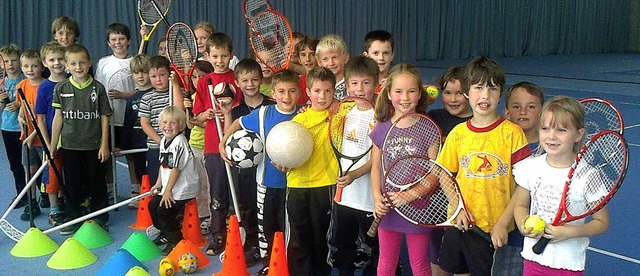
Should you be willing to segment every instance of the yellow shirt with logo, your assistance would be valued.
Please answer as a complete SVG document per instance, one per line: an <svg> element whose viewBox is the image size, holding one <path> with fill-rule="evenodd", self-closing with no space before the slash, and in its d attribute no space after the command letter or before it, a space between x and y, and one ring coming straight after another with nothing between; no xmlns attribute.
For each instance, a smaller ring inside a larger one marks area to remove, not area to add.
<svg viewBox="0 0 640 276"><path fill-rule="evenodd" d="M515 188L512 172L512 167L530 155L531 151L528 146L525 134L519 126L502 118L488 127L480 128L472 126L470 121L458 125L450 132L438 157L437 161L453 173L457 173L456 179L458 183L467 208L475 221L476 225L484 231L489 232L505 209ZM514 228L511 224L509 231Z"/></svg>
<svg viewBox="0 0 640 276"><path fill-rule="evenodd" d="M313 143L313 151L308 161L299 167L288 173L287 178L287 186L290 188L314 188L327 186L335 184L338 176L338 163L331 147L328 135L328 126L329 110L317 111L308 109L303 113L297 115L291 120L302 124L308 130L312 137Z"/></svg>

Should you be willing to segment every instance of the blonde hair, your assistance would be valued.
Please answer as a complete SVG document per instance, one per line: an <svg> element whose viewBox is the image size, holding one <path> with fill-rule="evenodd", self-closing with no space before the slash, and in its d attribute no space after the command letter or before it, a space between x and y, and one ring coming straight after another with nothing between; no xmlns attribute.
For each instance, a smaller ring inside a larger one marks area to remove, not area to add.
<svg viewBox="0 0 640 276"><path fill-rule="evenodd" d="M186 116L185 112L181 109L175 106L168 106L162 110L159 116L160 120L162 120L165 118L171 118L175 120L179 123L179 127L182 132L185 129L186 125Z"/></svg>
<svg viewBox="0 0 640 276"><path fill-rule="evenodd" d="M64 55L65 51L65 47L61 45L55 41L50 41L41 47L40 54L42 60L46 60L46 55L52 53L59 53Z"/></svg>
<svg viewBox="0 0 640 276"><path fill-rule="evenodd" d="M8 44L1 47L0 48L0 53L4 56L20 56L20 48L15 44Z"/></svg>
<svg viewBox="0 0 640 276"><path fill-rule="evenodd" d="M139 72L147 73L149 72L150 64L150 57L144 54L139 54L135 56L131 59L130 66L131 73L141 73Z"/></svg>
<svg viewBox="0 0 640 276"><path fill-rule="evenodd" d="M55 36L56 32L61 29L65 28L70 31L74 33L75 37L78 38L80 37L80 31L79 26L76 20L73 18L65 16L63 16L55 19L52 23L51 27L52 35Z"/></svg>
<svg viewBox="0 0 640 276"><path fill-rule="evenodd" d="M37 59L40 63L41 59L41 56L38 50L32 48L24 50L20 57L22 59Z"/></svg>
<svg viewBox="0 0 640 276"><path fill-rule="evenodd" d="M200 29L201 29L210 35L214 33L215 33L215 28L211 23L204 21L198 23L194 26L193 31Z"/></svg>
<svg viewBox="0 0 640 276"><path fill-rule="evenodd" d="M340 50L342 55L347 55L347 49L345 41L339 36L334 34L328 34L321 38L315 49L316 56L323 52L327 52L336 50Z"/></svg>
<svg viewBox="0 0 640 276"><path fill-rule="evenodd" d="M389 95L391 88L392 88L396 78L400 75L404 74L412 76L416 82L416 84L420 91L421 95L416 107L415 112L426 115L428 102L428 96L424 88L423 89L421 76L419 70L413 65L404 63L396 65L392 68L376 101L375 112L375 117L378 122L387 121L393 116L394 111Z"/></svg>
<svg viewBox="0 0 640 276"><path fill-rule="evenodd" d="M541 109L540 117L541 123L545 117L546 116L551 116L550 124L549 127L554 127L558 126L569 127L575 126L577 130L584 129L585 127L585 114L583 105L575 99L563 95L553 97L546 102ZM577 153L581 148L584 143L584 139L587 135L583 135L582 140L575 143L573 147L574 153ZM539 126L542 127L542 124Z"/></svg>

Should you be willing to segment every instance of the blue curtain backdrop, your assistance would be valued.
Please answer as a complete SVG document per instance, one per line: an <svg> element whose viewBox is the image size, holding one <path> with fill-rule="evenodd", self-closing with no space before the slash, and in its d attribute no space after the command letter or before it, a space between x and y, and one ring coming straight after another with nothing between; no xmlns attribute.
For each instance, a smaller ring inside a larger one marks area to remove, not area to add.
<svg viewBox="0 0 640 276"><path fill-rule="evenodd" d="M295 31L317 36L329 33L335 33L344 37L351 55L361 54L363 50L363 37L370 30L385 29L393 33L396 39L396 61L417 61L443 59L463 59L479 55L489 55L495 57L510 57L528 55L567 54L622 52L637 48L629 46L631 0L610 1L598 0L401 0L394 1L383 0L270 0L271 5L287 17ZM76 18L80 24L81 35L78 41L89 49L94 61L110 53L105 36L105 28L109 23L120 22L130 26L133 35L130 53L134 54L138 48L140 37L138 30L140 23L137 13L137 0L71 0L49 1L27 0L2 0L1 4L0 37L2 44L17 43L22 49L38 47L51 39L50 23L57 17L64 15ZM168 15L169 22L183 21L191 25L201 21L210 21L219 30L232 36L237 56L243 57L251 55L247 37L247 29L242 10L242 0L205 1L201 0L174 0ZM158 39L167 29L161 24L152 38L149 53L155 53Z"/></svg>

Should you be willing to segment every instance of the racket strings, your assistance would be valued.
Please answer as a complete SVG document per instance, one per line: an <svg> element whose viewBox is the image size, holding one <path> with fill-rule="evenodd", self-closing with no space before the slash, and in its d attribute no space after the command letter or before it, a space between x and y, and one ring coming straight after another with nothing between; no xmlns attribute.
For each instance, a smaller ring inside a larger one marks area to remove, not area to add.
<svg viewBox="0 0 640 276"><path fill-rule="evenodd" d="M334 111L329 123L331 142L343 156L354 158L367 152L371 147L371 142L369 135L373 128L374 122L374 115L372 105L367 103L362 103L359 101L346 101L339 104ZM358 113L354 108L358 109Z"/></svg>
<svg viewBox="0 0 640 276"><path fill-rule="evenodd" d="M245 1L245 17L248 21L249 22L253 21L253 20L260 12L271 9L269 5L266 1L258 0L260 1L254 1L249 0Z"/></svg>
<svg viewBox="0 0 640 276"><path fill-rule="evenodd" d="M627 158L627 149L621 137L613 132L608 132L603 134L599 134L587 145L586 150L582 152L567 192L567 198L565 202L569 215L574 216L584 216L598 210L612 197L621 183L626 170Z"/></svg>
<svg viewBox="0 0 640 276"><path fill-rule="evenodd" d="M145 24L150 25L154 24L162 19L162 16L158 13L153 4L152 1L154 1L161 13L165 15L171 3L171 0L140 0L138 3L138 8L140 12L141 17Z"/></svg>
<svg viewBox="0 0 640 276"><path fill-rule="evenodd" d="M197 59L197 44L195 36L190 28L186 24L180 23L175 23L170 29L167 34L167 52L169 60L180 70L184 73L189 71Z"/></svg>
<svg viewBox="0 0 640 276"><path fill-rule="evenodd" d="M440 150L441 138L441 134L438 126L431 120L425 116L415 114L402 117L396 121L389 130L383 146L383 152L387 154L383 159L383 167L388 169L388 165L405 156L416 155L427 157L430 159L435 159Z"/></svg>
<svg viewBox="0 0 640 276"><path fill-rule="evenodd" d="M289 59L292 52L291 33L291 29L285 18L270 10L261 12L252 22L251 27L251 36L250 38L252 47L258 58L270 68L275 71L285 68L288 64Z"/></svg>
<svg viewBox="0 0 640 276"><path fill-rule="evenodd" d="M107 89L116 89L124 92L132 90L134 87L132 76L130 69L125 67L115 72L109 79L107 83Z"/></svg>
<svg viewBox="0 0 640 276"><path fill-rule="evenodd" d="M591 100L589 101L583 102L585 113L585 119L587 131L586 139L590 139L594 135L603 130L611 130L620 131L622 130L622 126L620 122L620 118L614 107L602 101Z"/></svg>

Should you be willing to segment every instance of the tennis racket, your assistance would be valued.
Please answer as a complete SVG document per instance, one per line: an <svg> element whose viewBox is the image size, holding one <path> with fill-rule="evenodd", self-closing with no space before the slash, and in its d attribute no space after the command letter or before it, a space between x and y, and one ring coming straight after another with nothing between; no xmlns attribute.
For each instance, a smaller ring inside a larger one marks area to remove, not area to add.
<svg viewBox="0 0 640 276"><path fill-rule="evenodd" d="M243 11L245 19L248 25L251 25L251 23L256 16L261 12L267 10L272 10L272 8L269 3L265 0L244 0L243 3Z"/></svg>
<svg viewBox="0 0 640 276"><path fill-rule="evenodd" d="M628 148L625 140L617 131L605 130L594 135L580 151L570 169L564 187L557 212L551 225L558 226L591 215L605 206L614 195L623 182L628 164ZM533 253L541 254L550 240L543 236L533 247Z"/></svg>
<svg viewBox="0 0 640 276"><path fill-rule="evenodd" d="M397 213L411 223L420 226L434 228L446 228L455 227L456 218L460 215L465 215L470 224L474 224L468 213L458 185L454 177L448 170L438 163L422 156L406 156L396 161L387 172L383 194L389 203L390 207L395 209ZM490 236L477 227L470 227L470 231L492 244ZM377 225L372 225L369 231L375 236Z"/></svg>
<svg viewBox="0 0 640 276"><path fill-rule="evenodd" d="M416 180L412 180L411 175L404 176L404 171L394 172L390 171L392 166L399 170L404 166L407 161L399 161L407 157L420 157L426 159L435 159L440 150L442 140L441 135L441 131L435 122L425 115L418 113L410 113L402 116L393 123L387 132L382 147L382 170L385 176L385 180L382 184L383 195L388 191L396 191L408 189L413 185L421 181ZM377 229L383 217L376 217L368 232L369 236L374 237L377 233ZM429 172L428 168L420 169ZM419 176L415 170L414 175ZM426 175L422 173L422 178Z"/></svg>
<svg viewBox="0 0 640 276"><path fill-rule="evenodd" d="M198 51L197 40L191 28L186 24L181 22L177 22L170 27L166 35L167 41L167 56L173 69L178 75L182 85L185 89L190 99L191 91L190 78L195 68L198 55ZM188 109L187 114L191 113Z"/></svg>
<svg viewBox="0 0 640 276"><path fill-rule="evenodd" d="M603 130L611 130L619 132L622 136L624 129L623 119L618 109L611 103L605 100L597 98L588 98L579 101L583 106L585 111L586 133L586 139L589 140L594 135Z"/></svg>
<svg viewBox="0 0 640 276"><path fill-rule="evenodd" d="M5 82L6 76L5 65L4 60L2 55L0 53L0 93L5 93ZM8 104L10 103L10 99L8 97L2 100L4 104Z"/></svg>
<svg viewBox="0 0 640 276"><path fill-rule="evenodd" d="M283 15L273 10L266 10L261 12L251 21L250 30L250 40L252 48L257 58L273 71L277 72L287 68L290 62L291 57L293 53L292 32L289 23Z"/></svg>
<svg viewBox="0 0 640 276"><path fill-rule="evenodd" d="M170 27L165 17L171 4L171 0L138 0L138 14L140 18L142 23L148 26L152 26L151 30L147 34L143 36L142 45L143 43L143 53L146 53L149 39L152 35L161 21L163 21L168 29Z"/></svg>
<svg viewBox="0 0 640 276"><path fill-rule="evenodd" d="M329 122L329 130L328 132L332 148L340 166L340 176L346 175L357 164L358 168L364 165L368 161L362 158L369 154L372 144L369 135L375 124L374 115L374 107L370 102L365 99L356 97L351 97L341 101L333 110ZM340 202L342 198L342 192L344 187L338 186L335 193L334 201Z"/></svg>

